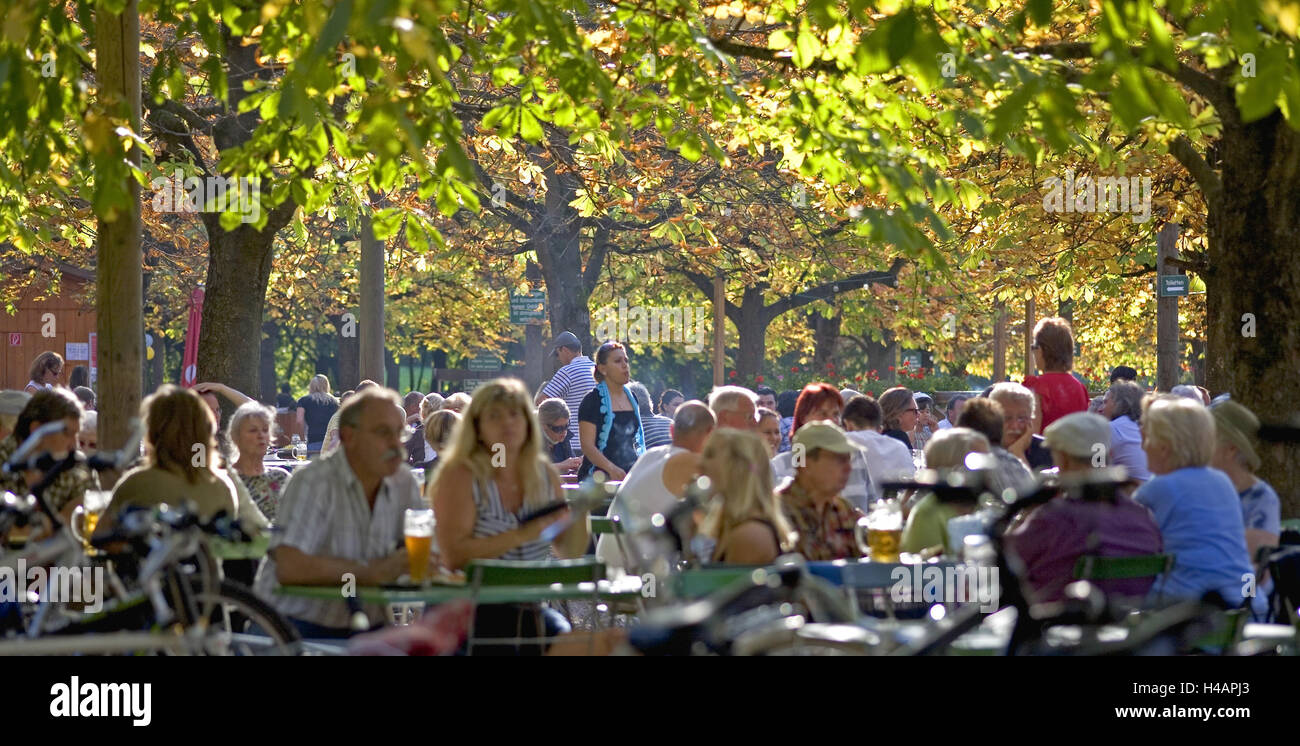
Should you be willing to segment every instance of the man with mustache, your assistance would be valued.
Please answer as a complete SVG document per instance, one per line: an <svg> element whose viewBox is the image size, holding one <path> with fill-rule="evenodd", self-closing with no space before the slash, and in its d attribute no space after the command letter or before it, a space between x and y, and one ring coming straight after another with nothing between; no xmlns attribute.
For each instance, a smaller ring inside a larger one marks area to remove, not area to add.
<svg viewBox="0 0 1300 746"><path fill-rule="evenodd" d="M404 510L427 508L411 471L405 465L406 415L395 392L376 386L357 393L340 410L339 431L340 449L297 470L280 499L276 523L284 530L274 535L255 586L258 593L294 623L306 638L335 638L348 636L349 607L340 602L278 596L279 585L341 585L350 574L358 587L392 582L409 569L404 547ZM372 621L385 618L383 609L377 606L365 609ZM436 567L436 557L431 557L431 567Z"/></svg>

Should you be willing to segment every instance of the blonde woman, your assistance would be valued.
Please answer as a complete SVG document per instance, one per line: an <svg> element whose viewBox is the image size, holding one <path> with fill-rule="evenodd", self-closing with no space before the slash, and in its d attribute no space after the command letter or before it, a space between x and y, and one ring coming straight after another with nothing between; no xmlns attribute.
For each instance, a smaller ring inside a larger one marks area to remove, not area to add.
<svg viewBox="0 0 1300 746"><path fill-rule="evenodd" d="M322 374L318 374L309 381L309 394L298 400L296 414L299 429L306 434L307 447L309 451L320 451L325 440L328 427L341 404L332 396L328 378Z"/></svg>
<svg viewBox="0 0 1300 746"><path fill-rule="evenodd" d="M767 448L756 434L730 428L723 428L712 432L700 456L700 471L709 478L714 499L711 509L701 526L701 534L715 540L711 561L717 563L756 565L770 564L781 554L792 549L795 539L793 529L781 510L774 493Z"/></svg>
<svg viewBox="0 0 1300 746"><path fill-rule="evenodd" d="M436 517L436 537L441 556L447 568L462 569L472 559L546 560L554 553L564 558L582 556L588 544L586 520L575 520L557 536L549 539L543 532L558 522L572 519L568 507L528 521L527 514L564 499L559 476L542 450L542 440L531 398L521 381L501 377L478 387L453 434L451 446L442 452L428 489ZM495 638L535 636L538 607L534 605L479 606L475 621L476 637ZM559 614L548 608L542 614L548 636L568 631L568 624ZM537 653L535 645L514 652ZM499 652L499 646L489 646L486 650Z"/></svg>
<svg viewBox="0 0 1300 746"><path fill-rule="evenodd" d="M1156 586L1166 596L1198 599L1208 592L1217 592L1226 604L1235 608L1245 601L1246 580L1253 577L1253 568L1247 550L1241 503L1234 485L1224 473L1209 466L1216 449L1216 424L1211 411L1198 401L1171 395L1162 395L1144 400L1140 426L1149 469L1155 476L1138 489L1133 499L1151 509L1164 541L1164 551L1175 556L1174 568L1168 577L1157 581Z"/></svg>
<svg viewBox="0 0 1300 746"><path fill-rule="evenodd" d="M114 488L111 502L97 529L96 534L108 533L120 512L128 506L155 506L162 503L176 504L184 500L192 500L197 506L204 521L223 510L233 517L239 513L236 488L222 467L214 436L216 427L211 412L198 395L191 390L167 384L146 399L142 407L146 431L146 455L144 465L128 472Z"/></svg>
<svg viewBox="0 0 1300 746"><path fill-rule="evenodd" d="M897 439L905 445L910 453L913 449L913 445L907 433L914 431L920 411L915 401L913 392L902 386L886 390L877 401L882 411L882 434Z"/></svg>
<svg viewBox="0 0 1300 746"><path fill-rule="evenodd" d="M977 505L973 502L940 502L934 493L930 492L920 499L908 514L900 545L901 551L913 553L940 546L949 554L958 548L948 546L947 522L953 517L970 513ZM925 449L926 464L929 469L953 469L963 467L966 455L971 452L990 453L991 447L989 441L983 434L963 426L941 430L932 437Z"/></svg>

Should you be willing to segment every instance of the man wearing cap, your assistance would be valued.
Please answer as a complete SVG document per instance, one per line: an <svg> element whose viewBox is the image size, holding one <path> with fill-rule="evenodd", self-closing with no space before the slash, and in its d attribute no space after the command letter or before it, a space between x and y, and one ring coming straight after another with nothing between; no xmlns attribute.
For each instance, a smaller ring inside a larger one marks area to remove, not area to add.
<svg viewBox="0 0 1300 746"><path fill-rule="evenodd" d="M570 444L575 453L582 452L578 436L578 412L583 398L598 385L594 375L595 362L583 354L580 341L572 332L566 331L558 335L552 344L552 356L557 357L561 365L555 374L542 388L534 402L538 405L547 398L559 398L565 401L570 411Z"/></svg>
<svg viewBox="0 0 1300 746"><path fill-rule="evenodd" d="M864 514L841 495L850 477L853 455L858 449L838 426L830 422L814 421L803 426L794 436L792 448L795 476L778 494L783 510L798 534L796 550L810 561L860 558L861 554L855 538L855 526Z"/></svg>
<svg viewBox="0 0 1300 746"><path fill-rule="evenodd" d="M1025 579L1033 590L1032 602L1050 602L1062 600L1066 586L1074 580L1073 569L1080 555L1125 556L1161 553L1163 544L1159 528L1148 510L1128 497L1116 495L1094 499L1069 496L1059 497L1037 509L1007 533L1007 545L1025 564ZM1110 427L1105 418L1093 413L1075 412L1059 418L1046 428L1044 436L1050 447L1053 460L1062 474L1104 467L1110 443ZM1094 581L1106 593L1132 598L1144 597L1152 585L1152 578Z"/></svg>
<svg viewBox="0 0 1300 746"><path fill-rule="evenodd" d="M1240 496L1247 548L1252 559L1261 546L1277 546L1281 531L1279 497L1273 488L1254 474L1262 464L1255 448L1259 425L1258 419L1250 409L1230 399L1212 404L1210 408L1216 427L1216 446L1210 465L1225 473ZM1273 582L1270 578L1258 584L1252 604L1258 612L1265 610Z"/></svg>

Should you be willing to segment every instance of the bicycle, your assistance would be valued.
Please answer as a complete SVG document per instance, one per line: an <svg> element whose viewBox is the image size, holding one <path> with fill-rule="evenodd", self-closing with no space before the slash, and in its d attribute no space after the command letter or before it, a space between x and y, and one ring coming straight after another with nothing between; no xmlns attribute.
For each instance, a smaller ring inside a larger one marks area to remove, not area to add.
<svg viewBox="0 0 1300 746"><path fill-rule="evenodd" d="M5 470L39 468L46 474L25 499L7 492L0 503L0 533L15 525L31 525L43 514L57 529L55 535L16 553L0 557L0 567L17 568L27 564L66 567L92 561L104 569L115 598L97 613L85 614L52 604L20 599L18 618L8 620L9 641L0 642L0 654L103 653L138 651L201 654L295 654L301 651L301 639L295 627L243 585L222 577L206 536L216 535L231 541L245 541L250 538L237 523L223 513L204 523L188 507L126 510L112 532L91 541L92 547L107 550L101 558L87 557L78 541L43 499L43 491L61 473L81 462L98 471L120 469L136 456L133 444L114 454L101 454L87 460L73 452L60 460L48 454L28 458L38 440L62 427L61 422L38 427L4 466ZM231 620L238 613L257 626L268 636L263 639L232 629Z"/></svg>

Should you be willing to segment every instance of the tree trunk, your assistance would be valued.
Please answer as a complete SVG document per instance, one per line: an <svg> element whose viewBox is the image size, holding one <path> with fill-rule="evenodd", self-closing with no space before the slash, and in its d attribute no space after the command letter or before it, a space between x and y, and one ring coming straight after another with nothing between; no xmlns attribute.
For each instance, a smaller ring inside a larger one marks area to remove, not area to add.
<svg viewBox="0 0 1300 746"><path fill-rule="evenodd" d="M259 388L260 394L258 398L265 403L275 402L276 397L276 380L275 359L279 344L279 328L277 323L273 321L265 321L263 325L260 352Z"/></svg>
<svg viewBox="0 0 1300 746"><path fill-rule="evenodd" d="M1232 399L1248 407L1267 423L1295 416L1300 396L1300 292L1300 231L1295 222L1300 213L1300 138L1276 113L1254 124L1226 127L1220 144L1224 166L1218 199L1207 199L1209 236L1207 272L1207 386L1213 394L1230 391ZM1262 445L1259 454L1263 462L1259 476L1273 486L1281 499L1283 518L1300 515L1300 447L1290 445Z"/></svg>
<svg viewBox="0 0 1300 746"><path fill-rule="evenodd" d="M360 306L357 323L360 340L360 374L362 378L370 379L393 388L398 387L398 382L394 377L384 382L385 320L385 244L375 238L369 213L361 215L361 228L359 272L359 284ZM371 193L372 203L377 201L377 195Z"/></svg>
<svg viewBox="0 0 1300 746"><path fill-rule="evenodd" d="M351 320L345 321L342 315L334 315L329 318L336 328L335 340L337 344L337 352L335 358L337 365L337 385L340 392L354 390L360 382L360 349L359 338L355 333L349 334L344 332L355 331L347 325Z"/></svg>
<svg viewBox="0 0 1300 746"><path fill-rule="evenodd" d="M126 443L132 429L131 420L139 415L143 374L143 304L140 187L136 180L127 176L125 187L128 198L127 208L118 212L115 220L98 219L96 298L99 368L98 381L99 400L98 441L101 450L118 449ZM141 132L139 44L139 14L136 0L128 0L120 15L101 9L96 12L96 75L105 115L125 118L134 132ZM140 159L139 149L133 146L124 156L138 166ZM114 475L106 474L105 488L112 486Z"/></svg>
<svg viewBox="0 0 1300 746"><path fill-rule="evenodd" d="M896 381L896 374L888 368L897 365L897 343L891 330L885 330L882 341L878 342L872 339L866 339L867 364L868 370L875 370L882 381L892 383Z"/></svg>
<svg viewBox="0 0 1300 746"><path fill-rule="evenodd" d="M209 261L199 346L198 367L200 381L218 381L248 395L256 395L260 388L259 379L263 306L271 268L273 230L257 231L248 224L242 224L233 231L222 230L215 214L204 213L204 222L209 231Z"/></svg>
<svg viewBox="0 0 1300 746"><path fill-rule="evenodd" d="M738 333L738 346L735 363L735 368L739 377L745 380L751 380L756 376L762 374L765 351L766 330L772 319L764 305L767 286L765 282L745 287L740 307L731 306L733 313L728 314Z"/></svg>
<svg viewBox="0 0 1300 746"><path fill-rule="evenodd" d="M400 371L400 364L390 349L384 349L384 373L388 383L375 379L371 379L380 384L396 390L399 385Z"/></svg>
<svg viewBox="0 0 1300 746"><path fill-rule="evenodd" d="M839 339L842 320L842 312L837 311L833 318L826 318L819 312L813 312L808 315L809 325L813 332L814 338L814 356L813 365L815 370L821 371L826 369L827 364L831 364L838 370L841 366L836 354L837 343Z"/></svg>

